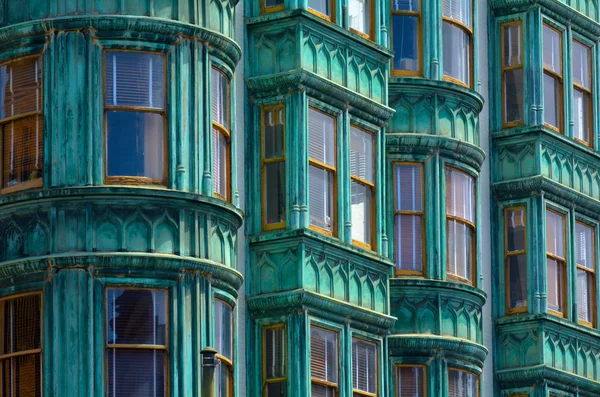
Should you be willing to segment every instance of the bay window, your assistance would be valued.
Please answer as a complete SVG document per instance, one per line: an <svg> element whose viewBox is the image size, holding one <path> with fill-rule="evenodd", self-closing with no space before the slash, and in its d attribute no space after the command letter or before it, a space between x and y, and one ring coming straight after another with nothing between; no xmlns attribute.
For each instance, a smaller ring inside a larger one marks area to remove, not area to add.
<svg viewBox="0 0 600 397"><path fill-rule="evenodd" d="M502 25L502 83L503 105L503 123L504 127L514 126L522 123L524 119L523 89L524 85L523 57L522 46L523 41L522 34L522 23L518 21Z"/></svg>
<svg viewBox="0 0 600 397"><path fill-rule="evenodd" d="M592 131L593 127L592 108L592 84L591 49L578 41L572 40L572 62L573 84L573 111L574 129L573 131L574 139L588 146L592 146Z"/></svg>
<svg viewBox="0 0 600 397"><path fill-rule="evenodd" d="M527 277L528 273L527 266L526 224L526 211L525 207L513 207L505 210L505 253L506 295L507 311L509 314L522 312L526 312L528 308L527 292Z"/></svg>
<svg viewBox="0 0 600 397"><path fill-rule="evenodd" d="M212 152L214 193L218 197L227 201L230 201L230 196L231 148L230 113L230 82L227 76L220 70L213 67L211 75L212 87Z"/></svg>
<svg viewBox="0 0 600 397"><path fill-rule="evenodd" d="M546 242L547 286L548 311L552 314L562 317L566 317L567 304L566 299L566 247L565 224L565 216L547 208L546 213Z"/></svg>
<svg viewBox="0 0 600 397"><path fill-rule="evenodd" d="M335 234L337 190L336 185L336 153L337 149L336 140L336 119L315 109L309 108L309 209L310 227L316 230L329 235Z"/></svg>
<svg viewBox="0 0 600 397"><path fill-rule="evenodd" d="M467 371L450 368L448 370L448 382L449 388L448 393L448 397L479 397L479 382L477 376Z"/></svg>
<svg viewBox="0 0 600 397"><path fill-rule="evenodd" d="M446 241L447 245L446 258L446 271L449 278L472 283L474 282L476 237L475 228L475 179L464 172L451 168L447 168L445 177L446 185Z"/></svg>
<svg viewBox="0 0 600 397"><path fill-rule="evenodd" d="M395 242L396 274L413 275L424 275L425 258L424 251L424 223L423 200L423 164L405 163L395 163L394 168L395 216Z"/></svg>
<svg viewBox="0 0 600 397"><path fill-rule="evenodd" d="M426 386L426 369L424 365L401 365L396 367L397 387L397 397L427 397Z"/></svg>
<svg viewBox="0 0 600 397"><path fill-rule="evenodd" d="M166 181L166 162L165 137L166 133L165 88L165 60L163 54L127 51L106 51L106 98L105 111L106 133L106 158L105 171L107 183L130 184L153 184L164 185Z"/></svg>
<svg viewBox="0 0 600 397"><path fill-rule="evenodd" d="M373 26L372 22L373 8L373 0L348 0L348 10L349 26L351 30L366 38L373 38Z"/></svg>
<svg viewBox="0 0 600 397"><path fill-rule="evenodd" d="M352 241L357 244L370 249L374 246L375 229L374 225L375 219L375 136L354 126L350 126L350 158L351 192Z"/></svg>
<svg viewBox="0 0 600 397"><path fill-rule="evenodd" d="M471 80L472 76L472 64L471 60L472 54L472 38L473 34L472 7L471 0L442 0L442 6L443 24L442 28L443 42L443 64L444 78L451 81L470 87L472 84Z"/></svg>
<svg viewBox="0 0 600 397"><path fill-rule="evenodd" d="M262 168L261 181L262 191L262 217L263 229L268 230L277 229L285 227L286 189L286 155L285 114L283 104L271 107L266 107L262 109Z"/></svg>
<svg viewBox="0 0 600 397"><path fill-rule="evenodd" d="M544 72L543 76L544 108L544 124L558 132L562 132L563 106L563 94L562 61L562 33L546 24L543 24L543 68Z"/></svg>
<svg viewBox="0 0 600 397"><path fill-rule="evenodd" d="M578 322L592 328L595 324L596 279L595 272L595 237L594 229L590 226L584 223L577 221L575 227L576 270L577 280L576 284L577 290L578 316Z"/></svg>
<svg viewBox="0 0 600 397"><path fill-rule="evenodd" d="M217 375L216 388L216 393L217 397L233 397L233 363L234 341L233 337L234 331L233 310L230 305L219 299L215 299L214 306L215 349L217 350L217 357L220 361Z"/></svg>
<svg viewBox="0 0 600 397"><path fill-rule="evenodd" d="M420 50L421 46L421 10L420 0L392 0L391 32L392 40L391 38L392 49L394 53L393 64L393 74L402 75L418 75L420 72L421 54Z"/></svg>
<svg viewBox="0 0 600 397"><path fill-rule="evenodd" d="M327 330L316 326L311 326L310 353L311 381L311 393L312 397L334 397L338 395L339 386L338 373L339 375L338 362L338 335L336 332Z"/></svg>
<svg viewBox="0 0 600 397"><path fill-rule="evenodd" d="M107 391L108 397L127 397L137 395L150 395L159 397L168 395L167 388L168 358L167 343L168 339L167 330L167 292L163 290L137 289L111 289L107 290L107 307L106 314L107 344L106 355L108 380Z"/></svg>
<svg viewBox="0 0 600 397"><path fill-rule="evenodd" d="M263 353L264 367L263 384L263 397L285 397L287 394L287 372L286 351L287 347L286 336L286 330L283 324L271 326L263 328Z"/></svg>

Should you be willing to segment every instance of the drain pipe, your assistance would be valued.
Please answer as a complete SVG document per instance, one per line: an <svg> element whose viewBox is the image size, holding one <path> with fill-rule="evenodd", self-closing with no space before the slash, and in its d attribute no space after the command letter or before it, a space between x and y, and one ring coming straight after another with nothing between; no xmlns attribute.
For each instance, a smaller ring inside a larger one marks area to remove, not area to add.
<svg viewBox="0 0 600 397"><path fill-rule="evenodd" d="M216 367L220 364L220 360L216 357L217 351L211 347L208 346L201 351L202 359L202 374L201 397L215 397L215 375Z"/></svg>

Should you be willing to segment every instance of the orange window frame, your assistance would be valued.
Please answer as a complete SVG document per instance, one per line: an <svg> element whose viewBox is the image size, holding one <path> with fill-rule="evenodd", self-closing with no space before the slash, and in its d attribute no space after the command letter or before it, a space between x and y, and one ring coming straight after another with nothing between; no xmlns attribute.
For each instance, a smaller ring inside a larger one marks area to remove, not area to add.
<svg viewBox="0 0 600 397"><path fill-rule="evenodd" d="M526 313L528 310L528 301L526 307L514 308L510 308L510 298L511 294L510 287L510 267L509 265L511 256L527 255L527 212L525 206L516 206L512 207L504 208L504 245L505 267L505 309L508 314ZM523 210L523 219L525 232L524 235L524 249L516 251L508 251L508 226L507 215L509 211L515 211L518 210Z"/></svg>
<svg viewBox="0 0 600 397"><path fill-rule="evenodd" d="M391 12L390 25L390 45L393 52L393 37L394 39L393 18L394 15L400 16L413 17L417 17L417 52L418 50L417 59L417 70L415 71L409 70L395 69L393 59L391 67L393 76L422 76L422 26L422 0L418 0L419 4L419 11L414 11L394 10L392 4L390 7ZM390 1L393 3L393 0Z"/></svg>
<svg viewBox="0 0 600 397"><path fill-rule="evenodd" d="M428 397L427 369L427 365L421 364L399 364L395 366L396 370L395 377L395 389L398 396L400 392L399 386L400 387L399 379L398 375L400 368L423 368L423 387L424 385L423 395L418 397Z"/></svg>
<svg viewBox="0 0 600 397"><path fill-rule="evenodd" d="M261 14L266 13L271 13L281 11L285 9L285 1L281 4L274 6L267 7L266 4L266 0L260 0L260 12Z"/></svg>
<svg viewBox="0 0 600 397"><path fill-rule="evenodd" d="M222 354L221 355L218 351L215 357L220 360L221 364L225 366L227 370L227 396L233 397L234 379L234 364L233 362L234 358L233 356L235 352L233 351L235 345L234 341L235 335L234 310L232 306L223 300L222 299L214 298L215 302L218 301L229 308L231 312L230 314L231 332L232 353L232 357L227 357ZM213 305L213 311L215 310L214 307L216 305Z"/></svg>
<svg viewBox="0 0 600 397"><path fill-rule="evenodd" d="M267 389L268 385L272 383L287 383L288 373L288 366L287 343L287 328L285 324L278 324L266 326L265 325L262 329L262 384L263 388L262 395L266 397ZM285 376L278 378L267 378L266 341L266 332L271 329L283 329L284 347L285 345L284 356L284 360Z"/></svg>
<svg viewBox="0 0 600 397"><path fill-rule="evenodd" d="M336 340L338 356L335 360L335 364L337 368L337 372L338 376L337 383L330 382L328 381L313 377L311 372L311 386L314 384L334 389L334 392L336 397L340 395L340 368L339 361L340 343L339 332L326 328L315 325L311 325L310 328L312 331L312 328L317 328L336 335ZM312 356L309 364L312 366Z"/></svg>
<svg viewBox="0 0 600 397"><path fill-rule="evenodd" d="M557 80L559 84L558 92L556 93L558 97L558 107L557 111L558 113L557 118L559 126L554 126L544 121L545 126L559 133L563 134L564 128L564 90L563 71L564 67L563 62L563 32L546 23L543 23L542 32L542 40L543 38L543 27L547 27L552 30L558 33L559 41L559 48L560 52L559 55L560 63L559 74L547 68L542 58L543 70L543 74L546 74Z"/></svg>
<svg viewBox="0 0 600 397"><path fill-rule="evenodd" d="M286 155L286 120L285 105L281 104L263 107L260 109L261 125L261 189L262 197L261 210L262 214L261 219L263 230L273 230L282 229L286 227L285 217L287 212L287 194L283 195L286 200L284 203L284 222L267 223L267 202L266 197L267 191L266 186L266 170L267 164L280 163L284 163L284 171L285 173ZM280 108L282 112L283 126L283 153L282 157L265 159L265 113L279 110ZM283 179L287 182L285 174Z"/></svg>
<svg viewBox="0 0 600 397"><path fill-rule="evenodd" d="M563 298L564 312L559 312L548 308L548 313L560 317L567 318L568 312L567 280L567 261L566 259L568 251L567 247L566 234L567 220L565 214L559 212L548 207L547 206L545 216L549 211L559 216L563 219L563 229L562 233L564 252L565 257L563 258L547 251L547 233L546 236L546 258L554 260L557 262L557 266L562 266L563 268L561 284L561 291ZM546 276L546 282L548 285L548 273Z"/></svg>
<svg viewBox="0 0 600 397"><path fill-rule="evenodd" d="M588 75L590 83L590 89L586 88L576 83L574 78L573 81L573 91L578 90L585 94L589 95L590 100L588 106L588 123L590 130L590 141L588 142L585 141L576 137L572 138L576 141L586 146L590 147L594 147L594 139L593 116L593 93L594 75L592 71L592 63L593 53L591 48L580 40L574 39L571 42L580 44L588 50Z"/></svg>
<svg viewBox="0 0 600 397"><path fill-rule="evenodd" d="M221 172L226 172L226 185L225 189L227 196L227 198L218 192L214 191L214 195L222 200L230 202L231 200L231 167L231 131L213 119L212 124L213 129L211 134L217 133L224 136L227 144L226 149L225 170L221 169ZM223 108L227 110L228 120L230 127L231 125L231 110L230 112L231 104L231 81L227 75L223 71L218 68L213 66L212 69L221 75L227 82L227 89L225 101ZM214 185L214 170L212 170L213 176L213 187ZM215 104L211 101L211 107ZM214 164L214 154L213 152L213 166Z"/></svg>
<svg viewBox="0 0 600 397"><path fill-rule="evenodd" d="M376 189L375 182L370 182L355 175L351 174L351 182L354 182L370 188L372 196L370 211L370 215L371 221L368 227L370 228L371 241L368 243L361 242L353 239L352 243L363 248L371 250L375 250L376 232L376 205L375 207L376 199ZM370 135L373 141L373 169L376 173L376 136L370 132L351 123L351 128L354 128L364 132Z"/></svg>
<svg viewBox="0 0 600 397"><path fill-rule="evenodd" d="M589 288L588 292L590 292L592 304L592 322L589 322L579 319L579 316L577 316L578 323L588 327L595 328L597 321L597 313L596 280L596 232L595 227L584 222L576 220L576 224L578 223L587 227L591 229L592 235L591 241L592 245L592 261L594 266L595 267L591 269L581 265L576 262L576 271L582 271L586 273L586 275L590 275L593 281Z"/></svg>
<svg viewBox="0 0 600 397"><path fill-rule="evenodd" d="M506 81L505 76L508 71L516 70L524 68L523 61L524 37L523 24L521 20L510 22L501 25L501 63L502 105L502 124L503 128L509 128L524 124L524 102L522 111L523 109L522 119L520 120L509 122L506 121ZM504 64L505 44L506 46L504 32L506 28L513 26L517 24L520 28L521 36L520 46L521 54L521 64L508 66ZM524 90L521 95L524 99Z"/></svg>
<svg viewBox="0 0 600 397"><path fill-rule="evenodd" d="M452 371L457 372L461 372L470 375L474 377L476 381L476 396L474 397L480 397L480 380L478 375L470 371L453 367L448 367L448 374ZM448 378L448 387L450 382Z"/></svg>
<svg viewBox="0 0 600 397"><path fill-rule="evenodd" d="M337 3L336 5L336 0L323 0L328 3L331 11L331 15L324 14L307 6L308 12L309 12L314 15L327 21L334 23L336 22L336 9Z"/></svg>
<svg viewBox="0 0 600 397"><path fill-rule="evenodd" d="M452 82L468 88L473 88L474 86L474 42L474 32L473 28L466 25L460 21L449 17L444 16L442 11L442 23L448 23L466 32L469 38L469 69L468 73L469 77L469 84L466 84L460 80L450 76L444 74L442 78L446 81ZM473 24L475 16L473 12L474 8L473 1L471 0L465 0L469 1L470 11L471 24Z"/></svg>
<svg viewBox="0 0 600 397"><path fill-rule="evenodd" d="M350 31L366 39L371 40L375 40L375 20L374 16L375 12L375 0L364 0L368 2L368 7L369 13L368 17L369 21L369 32L367 33L349 27Z"/></svg>

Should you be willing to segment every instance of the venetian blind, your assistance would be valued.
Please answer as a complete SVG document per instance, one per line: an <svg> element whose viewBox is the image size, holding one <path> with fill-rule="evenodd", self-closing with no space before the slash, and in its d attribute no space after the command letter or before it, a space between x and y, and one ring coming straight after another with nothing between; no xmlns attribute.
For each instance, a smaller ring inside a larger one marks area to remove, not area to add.
<svg viewBox="0 0 600 397"><path fill-rule="evenodd" d="M314 327L311 327L311 344L310 348L311 360L311 377L330 382L337 383L338 374L337 365L338 354L337 353L337 333Z"/></svg>
<svg viewBox="0 0 600 397"><path fill-rule="evenodd" d="M335 135L334 118L313 109L309 109L309 157L312 159L335 168Z"/></svg>
<svg viewBox="0 0 600 397"><path fill-rule="evenodd" d="M453 216L464 219L472 223L475 221L475 183L473 178L461 171L448 168L446 170L446 208L447 214Z"/></svg>
<svg viewBox="0 0 600 397"><path fill-rule="evenodd" d="M265 332L266 339L265 342L265 353L266 379L274 379L283 378L286 376L285 361L285 352L286 348L285 333L285 327L277 327L275 328L267 328Z"/></svg>
<svg viewBox="0 0 600 397"><path fill-rule="evenodd" d="M229 100L229 94L230 90L229 85L229 80L225 74L214 67L211 74L212 90L211 96L212 96L212 121L218 123L228 130L230 129Z"/></svg>
<svg viewBox="0 0 600 397"><path fill-rule="evenodd" d="M577 41L572 41L573 46L572 49L573 75L574 83L589 90L591 87L590 58L591 60L590 48Z"/></svg>
<svg viewBox="0 0 600 397"><path fill-rule="evenodd" d="M564 218L563 216L552 211L546 210L546 251L561 258L565 258L564 251Z"/></svg>
<svg viewBox="0 0 600 397"><path fill-rule="evenodd" d="M359 390L371 393L376 393L377 389L376 383L377 381L377 346L373 343L368 342L353 338L352 343L352 360L353 382L353 388Z"/></svg>
<svg viewBox="0 0 600 397"><path fill-rule="evenodd" d="M165 72L164 55L140 52L108 51L106 55L106 106L135 106L159 109L164 109L164 76Z"/></svg>
<svg viewBox="0 0 600 397"><path fill-rule="evenodd" d="M35 57L29 57L24 59L11 62L1 67L0 68L0 102L2 105L0 108L0 120L10 117L32 112L41 111L41 84L42 72L39 58Z"/></svg>
<svg viewBox="0 0 600 397"><path fill-rule="evenodd" d="M162 397L166 395L166 351L162 350L144 349L110 349L107 353L107 359L108 363L107 367L108 373L107 391L108 397L122 397L143 396Z"/></svg>
<svg viewBox="0 0 600 397"><path fill-rule="evenodd" d="M443 0L443 16L457 21L471 28L471 0Z"/></svg>
<svg viewBox="0 0 600 397"><path fill-rule="evenodd" d="M423 182L422 167L415 165L396 165L396 179L395 183L396 193L396 211L422 211L423 191L422 180Z"/></svg>
<svg viewBox="0 0 600 397"><path fill-rule="evenodd" d="M374 182L375 173L374 160L374 136L368 133L355 127L351 126L350 131L351 138L350 153L350 170L352 175L372 183Z"/></svg>
<svg viewBox="0 0 600 397"><path fill-rule="evenodd" d="M560 75L561 73L561 34L547 25L543 25L543 54L544 68L548 69Z"/></svg>
<svg viewBox="0 0 600 397"><path fill-rule="evenodd" d="M576 253L576 263L581 266L585 267L589 269L594 269L593 260L593 233L592 228L577 221L575 231Z"/></svg>
<svg viewBox="0 0 600 397"><path fill-rule="evenodd" d="M422 367L413 367L403 366L398 368L397 372L398 382L398 397L424 397L424 371Z"/></svg>

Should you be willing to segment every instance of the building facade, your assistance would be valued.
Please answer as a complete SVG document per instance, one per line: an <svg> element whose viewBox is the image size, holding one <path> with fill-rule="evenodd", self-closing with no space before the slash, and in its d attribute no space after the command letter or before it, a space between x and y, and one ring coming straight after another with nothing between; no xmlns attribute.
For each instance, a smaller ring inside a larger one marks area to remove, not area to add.
<svg viewBox="0 0 600 397"><path fill-rule="evenodd" d="M0 0L0 397L96 396L441 397L588 397L600 395L600 335L597 318L600 199L598 95L600 10L595 0L491 0L247 0ZM210 346L219 360L212 366Z"/></svg>

